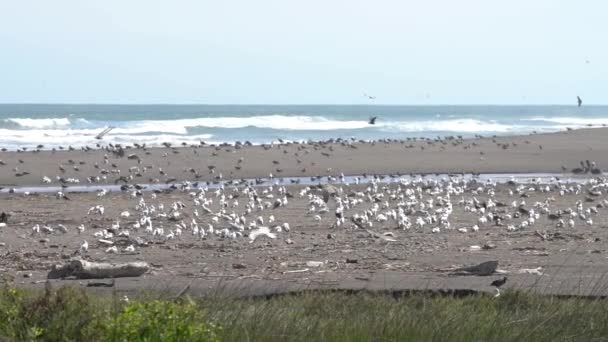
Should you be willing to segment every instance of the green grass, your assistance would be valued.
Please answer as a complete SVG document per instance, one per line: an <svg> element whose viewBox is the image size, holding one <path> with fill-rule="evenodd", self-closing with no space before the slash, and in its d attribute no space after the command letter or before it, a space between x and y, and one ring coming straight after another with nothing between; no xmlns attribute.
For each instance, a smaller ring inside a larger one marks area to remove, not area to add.
<svg viewBox="0 0 608 342"><path fill-rule="evenodd" d="M480 295L461 298L418 295L396 298L387 295L363 293L351 294L336 292L314 292L263 299L208 298L196 300L186 297L178 301L149 298L124 302L116 296L98 296L80 289L68 288L38 292L6 287L0 290L0 340L30 341L36 340L93 341L280 341L292 340L313 341L426 341L430 340L457 341L588 341L608 339L608 300L576 298L562 299L515 292L505 293L497 299Z"/></svg>

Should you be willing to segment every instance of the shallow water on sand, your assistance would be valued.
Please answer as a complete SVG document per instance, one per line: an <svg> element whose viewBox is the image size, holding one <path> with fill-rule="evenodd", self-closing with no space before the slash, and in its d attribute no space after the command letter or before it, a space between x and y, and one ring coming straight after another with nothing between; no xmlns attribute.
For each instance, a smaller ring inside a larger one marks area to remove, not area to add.
<svg viewBox="0 0 608 342"><path fill-rule="evenodd" d="M239 186L249 186L258 187L274 185L305 185L344 184L366 184L374 180L380 183L418 182L427 180L460 182L465 181L475 181L481 183L492 183L503 184L509 182L514 182L520 184L532 184L583 183L593 178L588 176L573 176L569 174L534 173L512 174L470 174L458 175L436 174L412 176L408 175L402 176L387 175L367 176L346 176L342 179L331 177L296 177L245 179L213 182L179 182L168 184L137 184L142 187L141 191L158 191L184 189L198 189L203 188L216 189L222 186L226 187ZM108 192L118 192L123 191L121 185L103 184L91 184L85 185L75 184L67 187L55 186L25 186L0 189L0 193L52 193L60 191L67 193L77 193L98 192L104 190ZM134 187L130 187L127 191L134 191Z"/></svg>

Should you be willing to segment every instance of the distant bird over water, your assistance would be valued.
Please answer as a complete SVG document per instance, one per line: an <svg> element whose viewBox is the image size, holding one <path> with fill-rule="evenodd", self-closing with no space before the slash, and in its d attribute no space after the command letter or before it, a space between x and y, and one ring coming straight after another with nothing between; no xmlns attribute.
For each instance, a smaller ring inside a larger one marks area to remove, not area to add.
<svg viewBox="0 0 608 342"><path fill-rule="evenodd" d="M367 122L371 125L375 125L375 124L377 117L378 116L373 116L375 117L370 117L369 122Z"/></svg>
<svg viewBox="0 0 608 342"><path fill-rule="evenodd" d="M111 126L104 129L104 130L97 135L96 134L95 139L101 140L107 134L115 127L111 127Z"/></svg>
<svg viewBox="0 0 608 342"><path fill-rule="evenodd" d="M582 99L579 97L581 96L577 96L578 107L581 107L582 103Z"/></svg>
<svg viewBox="0 0 608 342"><path fill-rule="evenodd" d="M364 92L364 96L368 98L370 100L375 100L376 98L376 96L369 95L365 93Z"/></svg>

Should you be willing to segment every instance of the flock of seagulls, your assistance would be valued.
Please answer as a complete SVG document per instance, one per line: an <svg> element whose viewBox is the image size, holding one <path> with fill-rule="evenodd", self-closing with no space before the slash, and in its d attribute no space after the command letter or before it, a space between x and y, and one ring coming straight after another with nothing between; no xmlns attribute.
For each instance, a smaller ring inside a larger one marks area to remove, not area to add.
<svg viewBox="0 0 608 342"><path fill-rule="evenodd" d="M577 174L585 174L590 173L594 175L598 175L602 174L602 170L598 167L597 166L595 162L592 162L588 160L584 161L580 161L580 167L575 168L571 170L572 173ZM563 165L562 170L566 171L568 169L564 166Z"/></svg>
<svg viewBox="0 0 608 342"><path fill-rule="evenodd" d="M496 229L508 232L541 229L575 229L582 226L593 226L608 204L605 194L608 190L608 180L597 177L575 182L554 179L548 182L534 180L524 185L511 180L506 185L491 181L481 182L457 176L447 176L440 178L405 178L364 175L346 178L344 174L310 178L310 185L286 184L275 174L281 174L281 162L274 160L269 176L254 181L226 180L214 165L208 165L206 172L213 176L214 182L179 181L162 168L146 165L143 161L147 153L146 146L135 146L138 151L112 144L106 146L102 161L93 165L98 174L85 177L88 184L107 183L120 185L121 191L130 195L129 205L121 208L111 205L106 209L102 203L92 205L82 214L88 218L74 227L40 222L33 225L31 234L37 236L76 234L79 238L79 245L74 246L74 255L91 256L92 250L110 254L138 253L141 247L160 242L165 243L183 240L243 240L250 244L262 244L281 240L289 244L295 243L288 233L301 230L307 226L365 232L373 239L387 243L398 241L402 232L414 231L435 234L451 233L470 234ZM41 182L46 185L60 183L62 190L55 193L56 200L70 201L69 187L82 181L79 177L67 177L68 171L79 172L85 161L69 160L58 165L58 175L54 177L43 176ZM335 143L356 149L355 141L333 140L298 146L295 156L300 165L300 157L310 152L307 148L321 149L330 158ZM575 174L601 175L602 171L592 160L580 161L580 167L570 170ZM123 173L110 157L131 159L134 165ZM171 184L168 189L151 191L148 184L162 183ZM106 187L100 187L95 196L100 199L113 194ZM214 154L225 148L237 149L244 144L216 146ZM197 179L202 176L201 171L185 167L184 172L192 174ZM506 279L492 283L498 294ZM141 185L134 181L147 175L148 185ZM241 156L233 167L238 170L243 166L244 160ZM178 198L163 195L168 192L181 194ZM180 152L172 147L165 155ZM459 142L445 138L438 143ZM85 222L102 222L91 226ZM284 208L290 208L286 217ZM369 124L376 123L373 116Z"/></svg>
<svg viewBox="0 0 608 342"><path fill-rule="evenodd" d="M496 229L507 232L541 229L576 229L579 225L592 226L608 205L608 179L590 178L584 182L548 181L534 180L524 185L512 181L502 184L490 181L483 182L457 177L405 179L397 178L385 183L380 176L353 177L351 182L342 174L325 179L331 184L287 187L277 178L269 185L234 183L227 181L219 182L216 188L186 181L180 183L176 191L182 194L177 200L175 196L163 197L162 193L131 190L130 203L126 208L113 208L109 212L102 204L92 205L84 215L91 221L112 222L101 224L102 228L93 229L82 224L73 229L62 224L52 225L37 223L32 228L32 235L78 234L83 240L73 253L87 257L94 248L109 254L137 253L140 247L159 242L165 243L182 240L190 241L215 239L236 241L243 240L250 244L282 240L290 244L295 242L283 236L293 230L300 231L307 225L353 232L360 231L369 233L370 238L389 243L398 241L400 232L414 231L435 234L449 233L470 234ZM293 203L298 203L286 217L281 217ZM492 284L498 291L507 279ZM98 197L108 196L107 192L100 190ZM57 194L56 199L65 199L65 194Z"/></svg>

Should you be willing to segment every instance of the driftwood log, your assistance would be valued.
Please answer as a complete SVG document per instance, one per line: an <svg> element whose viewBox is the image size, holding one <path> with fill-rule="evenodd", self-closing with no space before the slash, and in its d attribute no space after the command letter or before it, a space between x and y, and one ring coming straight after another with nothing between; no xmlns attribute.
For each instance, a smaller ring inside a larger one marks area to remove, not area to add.
<svg viewBox="0 0 608 342"><path fill-rule="evenodd" d="M498 261L487 261L480 264L472 266L460 268L455 270L451 275L468 275L487 276L491 275L495 273L498 266Z"/></svg>
<svg viewBox="0 0 608 342"><path fill-rule="evenodd" d="M144 262L134 262L117 264L89 262L81 259L73 259L65 264L59 265L54 265L53 267L46 277L49 279L56 279L70 277L74 277L78 279L101 279L108 278L131 277L138 277L149 271L150 267L148 263Z"/></svg>

